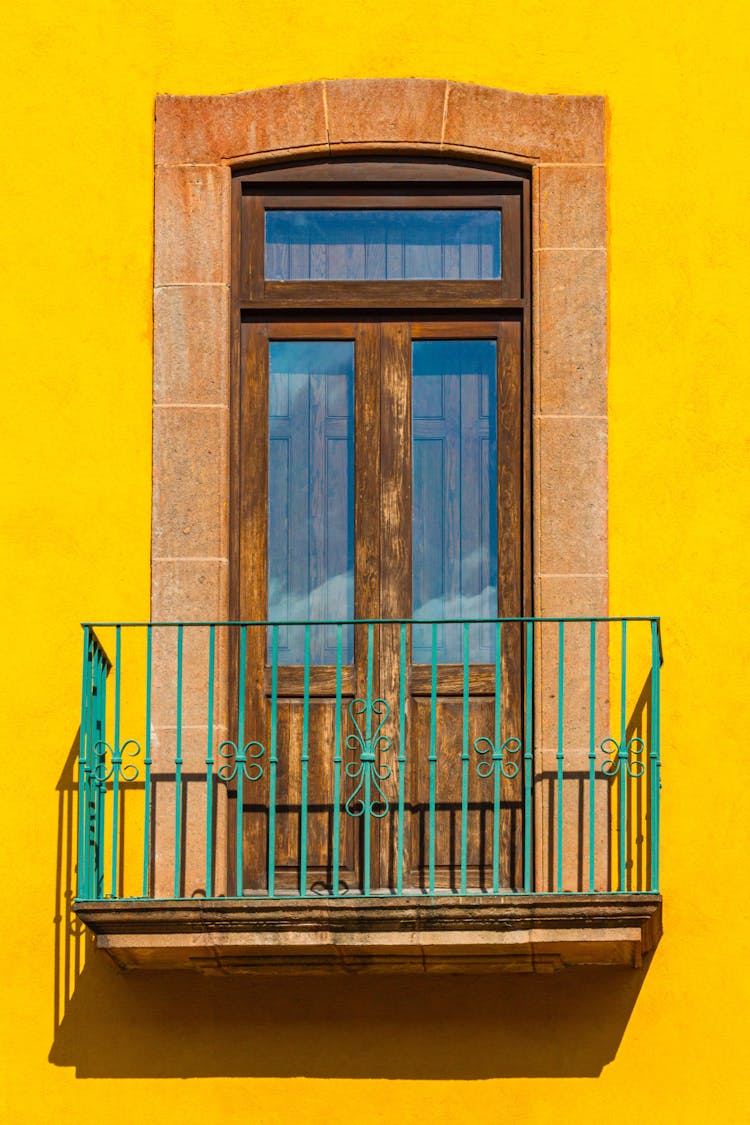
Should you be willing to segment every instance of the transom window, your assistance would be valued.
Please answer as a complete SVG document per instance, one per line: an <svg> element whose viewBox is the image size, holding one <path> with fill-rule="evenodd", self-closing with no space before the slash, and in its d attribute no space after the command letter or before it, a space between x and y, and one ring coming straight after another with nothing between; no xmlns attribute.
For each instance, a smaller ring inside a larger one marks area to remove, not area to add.
<svg viewBox="0 0 750 1125"><path fill-rule="evenodd" d="M362 209L328 209L266 210L265 277L270 280L460 280L499 279L501 275L501 211L497 209Z"/></svg>

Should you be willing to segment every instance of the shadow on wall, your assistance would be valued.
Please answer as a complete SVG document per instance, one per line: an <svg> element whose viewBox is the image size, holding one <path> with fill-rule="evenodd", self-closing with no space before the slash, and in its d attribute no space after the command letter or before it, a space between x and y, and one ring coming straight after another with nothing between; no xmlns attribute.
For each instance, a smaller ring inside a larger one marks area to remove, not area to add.
<svg viewBox="0 0 750 1125"><path fill-rule="evenodd" d="M49 1057L54 1065L75 1067L78 1077L317 1077L468 1080L501 1077L594 1077L614 1059L648 968L576 968L552 975L419 976L211 977L185 971L121 973L76 921L73 909L77 739L59 781L58 877L55 922L54 1038Z"/></svg>

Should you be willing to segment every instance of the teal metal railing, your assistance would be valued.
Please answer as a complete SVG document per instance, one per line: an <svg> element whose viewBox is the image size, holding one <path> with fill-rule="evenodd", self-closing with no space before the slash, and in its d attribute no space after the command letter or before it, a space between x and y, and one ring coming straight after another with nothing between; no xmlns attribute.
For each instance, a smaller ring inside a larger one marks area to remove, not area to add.
<svg viewBox="0 0 750 1125"><path fill-rule="evenodd" d="M78 900L370 895L575 894L656 893L659 888L660 711L661 640L659 618L566 618L450 621L210 622L84 624L82 711L79 749ZM412 664L412 637L429 635L430 663ZM311 651L336 651L332 667L313 664ZM444 652L461 653L460 663L440 663ZM303 633L303 645L289 642L295 629ZM288 662L302 650L302 666ZM326 629L326 646L314 641Z"/></svg>

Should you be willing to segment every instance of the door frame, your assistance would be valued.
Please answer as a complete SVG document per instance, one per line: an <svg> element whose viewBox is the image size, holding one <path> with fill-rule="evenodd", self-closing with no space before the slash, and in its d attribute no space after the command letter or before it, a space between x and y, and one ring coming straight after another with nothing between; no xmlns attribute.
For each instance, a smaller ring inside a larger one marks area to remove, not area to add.
<svg viewBox="0 0 750 1125"><path fill-rule="evenodd" d="M230 613L233 620L267 618L267 478L268 375L263 369L267 338L354 338L373 369L392 373L405 358L397 356L399 333L406 331L407 348L415 328L417 338L454 337L467 331L481 336L489 323L498 326L498 451L518 444L519 485L518 526L506 530L500 503L502 471L498 463L498 597L504 616L532 615L531 427L530 176L476 165L406 159L386 161L331 161L235 175L233 188L232 352L230 486ZM503 199L503 282L262 282L263 207L267 201L309 207L396 203L414 205L495 205ZM369 617L410 617L411 587L411 532L395 537L404 550L390 558L389 574L384 576L379 521L368 519L365 482L373 473L397 510L396 497L411 492L411 458L391 457L391 472L383 476L380 454L389 437L381 428L381 398L398 392L386 374L376 394L373 379L363 402L355 403L355 528L370 528L364 535L355 532L355 617L362 616L361 575L378 573L378 589L368 593ZM503 333L517 335L519 408L514 420L518 427L507 446L501 440L501 358ZM249 706L259 707L268 689L264 632L257 630L247 657ZM367 424L380 434L376 463L364 464L357 433ZM355 694L364 682L366 654L356 639L350 691ZM263 419L262 436L245 457L243 418ZM287 668L278 685L285 694L296 695L301 687L302 669ZM310 696L330 694L331 669L321 669L310 680ZM430 669L410 665L411 686L418 696ZM236 690L238 667L236 654L230 652L230 694ZM402 419L410 432L411 405L408 391ZM518 585L510 591L509 570L519 571ZM400 566L409 578L400 583L391 576ZM386 844L377 848L387 868ZM249 475L255 483L251 490L242 485ZM383 177L376 188L372 177Z"/></svg>

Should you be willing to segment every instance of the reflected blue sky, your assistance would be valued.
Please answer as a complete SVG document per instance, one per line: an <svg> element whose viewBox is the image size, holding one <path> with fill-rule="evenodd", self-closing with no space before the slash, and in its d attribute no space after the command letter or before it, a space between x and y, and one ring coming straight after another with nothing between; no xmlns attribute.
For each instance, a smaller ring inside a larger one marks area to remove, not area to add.
<svg viewBox="0 0 750 1125"><path fill-rule="evenodd" d="M347 619L354 617L354 343L350 341L283 341L270 344L268 540L269 618L278 621ZM495 618L497 611L497 348L495 340L419 340L412 344L412 616L425 619ZM460 625L439 626L437 659L441 663L459 663L463 657L463 633ZM311 663L336 663L336 627L311 629ZM285 627L279 632L279 659L282 664L304 663L304 629ZM489 626L471 626L469 655L472 663L494 660L494 630ZM413 661L428 664L432 657L430 626L413 628ZM352 660L353 629L344 628L343 662Z"/></svg>
<svg viewBox="0 0 750 1125"><path fill-rule="evenodd" d="M354 518L353 497L354 448L353 409L354 387L354 344L350 341L288 341L271 343L269 361L269 437L268 610L271 621L351 619L354 607ZM311 662L316 665L336 663L336 628L322 627L311 630ZM279 629L279 660L283 665L304 663L304 629ZM347 664L352 658L352 627L344 628L343 659Z"/></svg>
<svg viewBox="0 0 750 1125"><path fill-rule="evenodd" d="M496 341L424 340L413 343L412 420L412 616L430 619L493 618L497 613L497 516L496 512L497 458ZM463 659L462 627L445 625L438 629L438 662L455 664ZM475 625L470 632L470 659L474 662L492 661L494 630ZM418 664L431 661L431 629L414 627L413 658Z"/></svg>
<svg viewBox="0 0 750 1125"><path fill-rule="evenodd" d="M461 209L349 210L270 210L266 212L266 278L270 280L469 280L498 279L501 275L501 210Z"/></svg>

